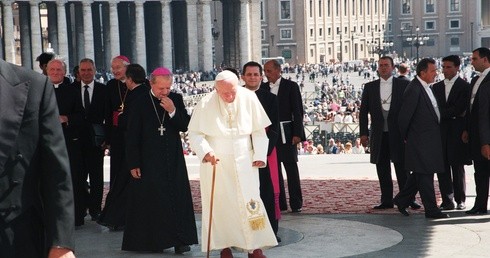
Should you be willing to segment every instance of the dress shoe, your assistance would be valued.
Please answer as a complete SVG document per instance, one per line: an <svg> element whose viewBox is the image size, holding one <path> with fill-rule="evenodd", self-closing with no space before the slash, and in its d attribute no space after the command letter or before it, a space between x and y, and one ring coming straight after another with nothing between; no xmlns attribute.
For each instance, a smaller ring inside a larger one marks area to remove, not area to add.
<svg viewBox="0 0 490 258"><path fill-rule="evenodd" d="M233 256L232 252L230 248L227 248L223 249L220 253L220 257L223 258L233 258Z"/></svg>
<svg viewBox="0 0 490 258"><path fill-rule="evenodd" d="M440 207L438 208L441 210L454 210L455 208L455 207L454 203L450 202L452 203L441 203Z"/></svg>
<svg viewBox="0 0 490 258"><path fill-rule="evenodd" d="M380 203L382 204L373 207L373 209L387 209L394 208L394 205L392 204L388 204Z"/></svg>
<svg viewBox="0 0 490 258"><path fill-rule="evenodd" d="M449 215L441 212L440 213L430 214L425 214L426 219L427 218L438 219L445 218L449 218Z"/></svg>
<svg viewBox="0 0 490 258"><path fill-rule="evenodd" d="M464 202L460 202L462 203L458 203L456 209L460 210L464 210L466 207Z"/></svg>
<svg viewBox="0 0 490 258"><path fill-rule="evenodd" d="M191 250L190 246L186 245L182 245L184 246L175 246L174 249L176 254L183 254L185 252L189 252Z"/></svg>
<svg viewBox="0 0 490 258"><path fill-rule="evenodd" d="M403 215L405 216L409 216L410 215L408 211L407 211L405 207L399 206L397 206L398 211Z"/></svg>
<svg viewBox="0 0 490 258"><path fill-rule="evenodd" d="M415 201L413 201L409 206L413 209L420 209L421 207L422 206Z"/></svg>
<svg viewBox="0 0 490 258"><path fill-rule="evenodd" d="M301 213L302 211L302 209L300 208L298 209L292 209L292 211L290 212L295 213Z"/></svg>
<svg viewBox="0 0 490 258"><path fill-rule="evenodd" d="M91 214L91 220L93 221L97 221L99 219L100 215L100 213L95 213Z"/></svg>
<svg viewBox="0 0 490 258"><path fill-rule="evenodd" d="M266 258L266 257L263 253L261 249L257 249L252 252L254 253L248 253L248 258Z"/></svg>
<svg viewBox="0 0 490 258"><path fill-rule="evenodd" d="M282 240L279 236L276 236L276 239L279 244Z"/></svg>
<svg viewBox="0 0 490 258"><path fill-rule="evenodd" d="M471 215L478 215L487 214L487 210L481 210L477 208L473 208L465 212L466 214Z"/></svg>

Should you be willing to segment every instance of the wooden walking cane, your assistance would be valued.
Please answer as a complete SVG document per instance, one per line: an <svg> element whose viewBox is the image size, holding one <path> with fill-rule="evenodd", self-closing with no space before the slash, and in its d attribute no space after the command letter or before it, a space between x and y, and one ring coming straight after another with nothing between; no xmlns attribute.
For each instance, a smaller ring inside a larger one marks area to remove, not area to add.
<svg viewBox="0 0 490 258"><path fill-rule="evenodd" d="M207 249L207 256L205 257L209 258L210 252L210 247L211 229L212 219L213 209L214 193L215 183L216 165L213 165L212 182L211 191L210 208L209 217L208 230Z"/></svg>

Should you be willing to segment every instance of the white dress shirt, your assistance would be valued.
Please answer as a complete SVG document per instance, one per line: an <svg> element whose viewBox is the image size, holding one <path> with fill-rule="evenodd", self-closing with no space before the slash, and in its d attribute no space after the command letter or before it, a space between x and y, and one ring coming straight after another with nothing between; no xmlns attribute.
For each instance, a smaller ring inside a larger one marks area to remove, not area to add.
<svg viewBox="0 0 490 258"><path fill-rule="evenodd" d="M276 95L276 96L278 95L279 87L281 81L281 77L279 77L279 79L274 82L269 82L270 90L270 92Z"/></svg>
<svg viewBox="0 0 490 258"><path fill-rule="evenodd" d="M440 121L440 114L437 102L435 97L429 84L424 81L418 76L415 77L421 82L421 83L423 87L427 93L431 101L431 103L438 118L438 121Z"/></svg>
<svg viewBox="0 0 490 258"><path fill-rule="evenodd" d="M444 79L445 91L446 103L448 99L448 97L453 86L455 82L459 76L457 75L450 79Z"/></svg>
<svg viewBox="0 0 490 258"><path fill-rule="evenodd" d="M82 103L85 109L84 98L85 87L83 86L87 85L90 86L86 89L88 89L89 95L90 103L92 103L92 99L94 87L94 81L93 81L88 84L85 84L82 80L81 83L81 91Z"/></svg>
<svg viewBox="0 0 490 258"><path fill-rule="evenodd" d="M393 77L394 76L392 76L386 80L382 78L380 78L380 95L382 107L385 111L389 111L392 98Z"/></svg>
<svg viewBox="0 0 490 258"><path fill-rule="evenodd" d="M485 77L487 76L490 71L490 67L486 69L480 74L480 75L475 84L473 87L471 97L471 107L472 107L474 100L475 97L480 85Z"/></svg>

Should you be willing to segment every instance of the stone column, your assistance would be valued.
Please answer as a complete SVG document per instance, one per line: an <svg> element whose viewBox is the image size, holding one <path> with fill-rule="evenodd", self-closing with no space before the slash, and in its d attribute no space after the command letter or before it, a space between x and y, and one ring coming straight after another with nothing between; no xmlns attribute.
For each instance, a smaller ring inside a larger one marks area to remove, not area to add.
<svg viewBox="0 0 490 258"><path fill-rule="evenodd" d="M187 18L188 52L189 66L189 70L198 71L200 66L198 66L199 62L198 47L199 40L196 39L196 35L198 35L197 12L197 0L187 0Z"/></svg>
<svg viewBox="0 0 490 258"><path fill-rule="evenodd" d="M41 29L40 20L39 5L39 1L35 0L31 0L30 2L31 28L31 55L33 64L33 68L35 71L42 72L38 65L34 63L37 57L43 52L42 43Z"/></svg>
<svg viewBox="0 0 490 258"><path fill-rule="evenodd" d="M5 59L6 61L11 63L15 63L15 54L16 54L15 50L15 46L14 29L13 17L12 8L12 4L15 0L5 0L7 1L3 1L4 9L3 7L4 25L4 29Z"/></svg>
<svg viewBox="0 0 490 258"><path fill-rule="evenodd" d="M240 0L240 28L239 32L240 52L240 64L244 64L246 62L250 60L251 39L250 34L250 23L249 0ZM261 28L256 28L258 31Z"/></svg>
<svg viewBox="0 0 490 258"><path fill-rule="evenodd" d="M146 70L147 65L146 50L145 29L144 8L144 4L145 0L135 0L135 7L136 35L136 62L142 66Z"/></svg>
<svg viewBox="0 0 490 258"><path fill-rule="evenodd" d="M111 58L113 58L119 55L120 55L120 49L119 28L118 11L117 6L119 2L119 0L111 0L113 1L109 1L109 17L110 29L109 27L110 33L110 48Z"/></svg>
<svg viewBox="0 0 490 258"><path fill-rule="evenodd" d="M251 32L250 30L251 36L251 51L250 55L252 60L261 63L262 55L262 46L261 31L260 8L260 0L250 0L251 5L250 20Z"/></svg>
<svg viewBox="0 0 490 258"><path fill-rule="evenodd" d="M84 0L82 1L83 7L83 18L84 22L83 26L84 30L84 56L83 58L89 58L93 60L94 60L94 42L93 33L92 12L91 5L93 2L93 0Z"/></svg>
<svg viewBox="0 0 490 258"><path fill-rule="evenodd" d="M172 42L172 32L171 25L172 27L170 4L171 0L161 0L162 16L162 53L163 59L161 62L163 66L173 71Z"/></svg>
<svg viewBox="0 0 490 258"><path fill-rule="evenodd" d="M57 11L58 39L58 53L64 60L67 66L69 66L70 65L69 60L68 39L67 30L66 12L65 5L67 2L67 0L57 0Z"/></svg>
<svg viewBox="0 0 490 258"><path fill-rule="evenodd" d="M202 62L199 67L205 71L211 71L213 67L213 63L212 42L213 38L211 28L212 30L211 8L210 6L211 0L200 0L201 5L202 9L201 13L202 29L202 39L200 39L201 45L200 43L202 53L199 53L199 56L202 57Z"/></svg>

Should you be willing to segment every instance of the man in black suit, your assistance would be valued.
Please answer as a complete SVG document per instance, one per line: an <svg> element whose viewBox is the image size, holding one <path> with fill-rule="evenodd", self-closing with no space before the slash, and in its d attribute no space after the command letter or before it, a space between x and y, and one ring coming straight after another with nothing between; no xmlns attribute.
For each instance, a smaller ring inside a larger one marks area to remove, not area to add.
<svg viewBox="0 0 490 258"><path fill-rule="evenodd" d="M47 64L47 74L54 87L59 113L59 119L62 126L70 162L70 167L72 180L75 205L75 226L80 226L84 224L84 218L86 215L86 206L84 202L84 185L81 179L81 167L82 161L80 139L80 129L83 122L83 108L77 89L74 85L64 83L66 71L66 66L62 60L54 59Z"/></svg>
<svg viewBox="0 0 490 258"><path fill-rule="evenodd" d="M86 58L80 61L79 69L81 81L73 83L77 89L78 95L84 106L84 121L81 130L82 162L82 179L85 183L88 175L90 179L90 190L87 194L87 204L92 220L96 221L101 211L101 207L103 192L103 164L105 144L103 138L103 132L100 130L104 128L105 103L107 96L106 85L96 82L94 79L96 69L93 60Z"/></svg>
<svg viewBox="0 0 490 258"><path fill-rule="evenodd" d="M488 92L490 85L490 49L482 47L472 51L472 64L475 70L481 74L471 81L470 100L468 103L466 113L466 129L463 133L463 141L468 141L470 146L470 154L473 161L475 173L474 176L476 188L476 196L474 206L465 213L469 214L487 214L487 210L489 190L489 186L490 164L488 158L488 131L488 121L489 117L488 108L489 103Z"/></svg>
<svg viewBox="0 0 490 258"><path fill-rule="evenodd" d="M364 88L362 95L360 112L359 116L360 136L361 142L366 148L370 143L370 162L376 165L377 173L380 185L381 193L381 203L373 208L376 209L384 209L393 208L393 186L390 161L394 163L395 171L399 188L402 189L406 182L407 172L404 168L404 148L403 139L400 134L397 120L402 101L403 94L408 84L408 81L396 78L392 75L395 68L392 57L384 56L379 59L378 64L378 71L380 79L367 83ZM411 207L415 209L421 206L412 201ZM369 132L369 122L368 113L371 118L371 127Z"/></svg>
<svg viewBox="0 0 490 258"><path fill-rule="evenodd" d="M279 121L277 96L264 89L259 89L262 81L262 66L256 62L252 61L244 64L242 71L242 79L245 83L245 87L250 90L255 92L258 98L269 118L271 125L266 129L269 142L267 155L268 157L268 162L265 168L259 168L260 192L260 196L264 203L270 223L279 243L281 238L277 237L278 227L278 223L280 216L279 197L280 191L277 164L277 155L275 146L279 136Z"/></svg>
<svg viewBox="0 0 490 258"><path fill-rule="evenodd" d="M402 63L399 65L398 72L398 78L401 79L405 80L410 82L409 75L410 69L408 65L404 63Z"/></svg>
<svg viewBox="0 0 490 258"><path fill-rule="evenodd" d="M441 115L441 124L440 122L442 140L444 156L445 172L437 174L442 198L440 209L445 210L453 210L455 207L453 200L453 196L457 204L457 209L461 210L465 209L465 184L466 186L464 165L468 164L469 158L467 154L469 149L467 144L463 143L461 136L465 126L464 116L469 98L469 84L457 75L460 67L460 58L456 55L450 55L442 59L442 69L445 79L433 85L432 89L435 97L438 103L439 111Z"/></svg>
<svg viewBox="0 0 490 258"><path fill-rule="evenodd" d="M303 201L298 166L297 167L298 154L296 145L300 142L306 140L303 125L303 107L301 95L299 87L295 82L281 77L281 65L275 60L270 60L264 64L264 71L268 81L260 86L269 91L277 96L279 108L279 116L281 136L278 139L276 145L278 157L279 181L281 190L280 197L280 206L281 210L287 210L287 205L281 166L281 161L284 166L286 171L288 184L289 196L289 200L292 212L301 212Z"/></svg>
<svg viewBox="0 0 490 258"><path fill-rule="evenodd" d="M0 257L4 258L25 257L74 257L72 252L74 245L73 234L74 230L73 197L68 156L58 113L53 87L48 81L46 77L35 72L0 60L0 125L0 179L1 191L0 198Z"/></svg>
<svg viewBox="0 0 490 258"><path fill-rule="evenodd" d="M440 128L439 123L440 119L440 115L436 100L430 88L429 84L434 82L437 71L435 60L426 58L420 61L417 66L416 71L417 76L407 87L404 94L398 118L401 135L405 141L405 167L410 173L407 179L407 182L403 188L395 197L393 202L401 213L406 216L410 215L406 210L416 192L419 191L424 206L426 218L446 218L450 216L441 212L437 206L433 181L434 173L441 173L445 172Z"/></svg>

